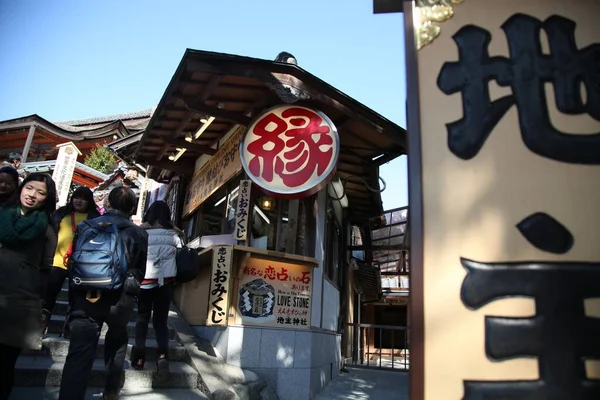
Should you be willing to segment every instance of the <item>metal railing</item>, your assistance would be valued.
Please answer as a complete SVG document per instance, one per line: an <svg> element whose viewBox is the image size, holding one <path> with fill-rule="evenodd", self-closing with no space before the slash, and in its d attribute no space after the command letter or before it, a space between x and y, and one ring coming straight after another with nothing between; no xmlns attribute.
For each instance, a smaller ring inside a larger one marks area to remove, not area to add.
<svg viewBox="0 0 600 400"><path fill-rule="evenodd" d="M351 356L353 365L377 368L388 368L408 371L410 366L409 337L409 331L407 327L399 326L395 326L352 323L354 324L348 324L350 328L352 341L352 352Z"/></svg>

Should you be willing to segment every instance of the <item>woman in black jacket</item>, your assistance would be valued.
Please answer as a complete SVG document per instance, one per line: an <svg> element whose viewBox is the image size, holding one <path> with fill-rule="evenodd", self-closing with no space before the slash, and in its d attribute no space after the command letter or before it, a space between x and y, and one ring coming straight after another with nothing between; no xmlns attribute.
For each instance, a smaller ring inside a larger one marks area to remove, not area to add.
<svg viewBox="0 0 600 400"><path fill-rule="evenodd" d="M72 245L76 229L79 224L85 220L95 218L100 216L95 204L92 191L86 187L78 187L72 194L68 204L58 209L54 215L53 221L58 228L58 240L51 270L48 277L43 300L42 321L42 335L46 331L57 297L60 292L67 275L66 258Z"/></svg>
<svg viewBox="0 0 600 400"><path fill-rule="evenodd" d="M52 259L56 245L56 232L52 224L51 217L56 207L56 190L54 182L49 175L41 173L31 173L19 186L12 204L0 208L0 372L0 400L8 400L13 384L15 363L23 347L39 347L41 270L51 267Z"/></svg>
<svg viewBox="0 0 600 400"><path fill-rule="evenodd" d="M19 179L18 171L11 166L4 166L0 168L0 206L3 205L9 201L18 187Z"/></svg>

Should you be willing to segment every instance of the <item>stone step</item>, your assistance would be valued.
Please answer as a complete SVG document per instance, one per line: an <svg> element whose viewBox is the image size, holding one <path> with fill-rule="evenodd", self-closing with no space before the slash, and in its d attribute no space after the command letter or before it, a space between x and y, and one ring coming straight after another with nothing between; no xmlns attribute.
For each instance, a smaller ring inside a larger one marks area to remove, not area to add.
<svg viewBox="0 0 600 400"><path fill-rule="evenodd" d="M52 315L50 322L48 325L48 334L60 334L63 330L64 325L66 316L62 315ZM135 321L130 321L127 325L128 334L130 338L135 336ZM149 325L147 338L154 339L156 338L154 328L151 322ZM174 340L176 336L174 329L169 328L169 339ZM102 329L101 335L106 333L105 332L109 329L105 323Z"/></svg>
<svg viewBox="0 0 600 400"><path fill-rule="evenodd" d="M195 389L159 389L155 388L151 390L147 388L125 388L120 393L119 399L124 400L207 400L210 399L199 390ZM47 387L14 387L8 400L24 400L28 399L35 400L58 400L59 391L59 387L53 386ZM84 400L102 400L102 388L98 387L88 389Z"/></svg>
<svg viewBox="0 0 600 400"><path fill-rule="evenodd" d="M23 350L22 355L49 355L53 357L67 357L70 340L59 337L58 334L46 334L42 342L42 349L38 350ZM169 343L169 359L172 361L178 361L187 362L188 358L184 346L172 339ZM157 357L158 353L157 344L155 339L146 339L146 355L147 365L151 365ZM104 335L102 335L99 341L96 353L96 358L103 358L105 345ZM127 351L128 360L134 343L134 338L130 338Z"/></svg>
<svg viewBox="0 0 600 400"><path fill-rule="evenodd" d="M170 362L170 376L163 380L157 378L153 363L147 364L146 369L139 371L132 369L128 360L126 360L124 372L125 378L123 388L189 388L196 389L198 385L198 373L188 364L181 362ZM22 356L17 360L15 372L15 386L60 386L65 359L64 357L37 356ZM96 359L93 365L92 372L88 383L88 387L103 387L105 382L105 375L104 360Z"/></svg>

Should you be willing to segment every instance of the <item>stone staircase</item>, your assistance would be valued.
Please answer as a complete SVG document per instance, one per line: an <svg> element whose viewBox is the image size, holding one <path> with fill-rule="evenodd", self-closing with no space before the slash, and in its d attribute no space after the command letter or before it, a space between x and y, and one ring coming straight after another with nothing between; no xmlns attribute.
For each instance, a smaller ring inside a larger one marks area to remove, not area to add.
<svg viewBox="0 0 600 400"><path fill-rule="evenodd" d="M190 400L210 398L200 375L194 366L185 347L178 341L176 331L170 327L170 337L169 352L171 373L169 380L156 380L155 363L157 348L154 330L151 323L148 332L146 365L144 370L138 371L131 368L129 357L133 343L136 313L127 326L130 338L124 372L125 378L121 399L142 399L146 400L175 399ZM24 352L17 361L15 375L15 386L9 400L49 399L57 399L65 360L68 352L69 340L59 336L65 321L68 303L68 289L65 285L59 296L47 333L44 337L41 350L32 350ZM100 399L105 380L103 353L104 349L104 339L107 329L106 324L102 330L93 369L88 385L86 399ZM176 317L177 311L171 311Z"/></svg>
<svg viewBox="0 0 600 400"><path fill-rule="evenodd" d="M130 366L130 355L134 342L135 319L137 315L137 308L128 324L129 342L124 372L125 377L120 399L167 400L197 400L201 399L224 400L279 400L274 391L267 385L266 381L253 372L226 364L210 342L195 335L190 327L173 305L169 314L169 331L170 335L169 352L169 364L171 373L168 380L156 380L155 363L157 348L153 326L149 323L148 336L146 344L146 362L145 369L141 371L135 370ZM24 351L17 361L15 375L15 384L9 400L54 400L58 398L63 369L69 346L69 340L60 336L65 322L68 305L68 287L66 281L58 297L48 329L48 333L44 336L41 349ZM91 376L89 382L85 400L100 400L105 381L104 364L104 339L107 329L106 323L102 329Z"/></svg>

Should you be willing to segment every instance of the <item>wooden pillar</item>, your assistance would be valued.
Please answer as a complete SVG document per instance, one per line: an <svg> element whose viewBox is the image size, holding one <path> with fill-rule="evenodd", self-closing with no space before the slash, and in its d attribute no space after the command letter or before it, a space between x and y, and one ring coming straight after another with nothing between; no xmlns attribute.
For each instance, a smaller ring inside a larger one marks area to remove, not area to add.
<svg viewBox="0 0 600 400"><path fill-rule="evenodd" d="M27 161L27 157L35 134L36 125L33 122L30 126L27 138L21 154L21 162L24 163Z"/></svg>

